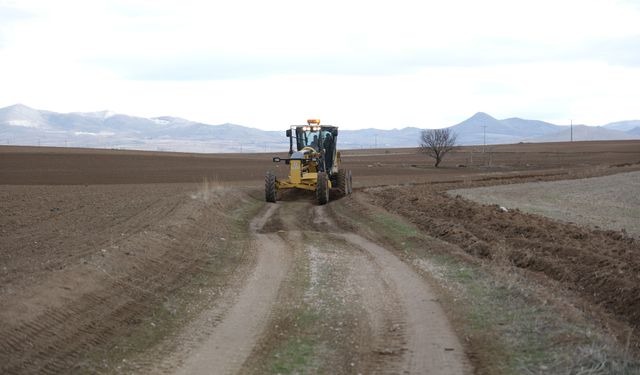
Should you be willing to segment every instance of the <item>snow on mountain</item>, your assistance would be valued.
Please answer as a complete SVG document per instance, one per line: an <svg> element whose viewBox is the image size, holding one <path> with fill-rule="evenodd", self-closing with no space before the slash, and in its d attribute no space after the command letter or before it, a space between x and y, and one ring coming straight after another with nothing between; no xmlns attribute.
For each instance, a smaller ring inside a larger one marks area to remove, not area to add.
<svg viewBox="0 0 640 375"><path fill-rule="evenodd" d="M37 128L38 124L28 120L8 120L7 119L6 124L12 126L17 126L28 127Z"/></svg>
<svg viewBox="0 0 640 375"><path fill-rule="evenodd" d="M106 119L113 116L117 115L117 113L113 111L109 110L103 110L105 111L89 112L75 112L71 114L81 115L79 116L81 116L99 119Z"/></svg>
<svg viewBox="0 0 640 375"><path fill-rule="evenodd" d="M145 118L118 114L111 111L60 113L38 110L19 104L0 109L0 143L26 145L124 148L146 150L201 152L253 152L280 151L288 149L288 139L284 137L284 130L289 126L284 123L282 131L268 131L232 124L210 125L168 116ZM567 141L571 138L569 126L560 126L541 121L512 118L500 120L482 112L478 112L466 120L450 127L458 136L458 144L467 145L515 143L524 141L533 142ZM400 129L384 130L378 129L340 130L340 143L343 149L385 147L417 147L422 129L414 126ZM625 121L598 127L574 125L574 140L640 139L640 127L629 127L637 122Z"/></svg>
<svg viewBox="0 0 640 375"><path fill-rule="evenodd" d="M170 121L158 118L151 118L152 121L159 125L166 125L170 124Z"/></svg>
<svg viewBox="0 0 640 375"><path fill-rule="evenodd" d="M46 128L48 124L42 113L38 111L21 104L17 104L4 108L0 108L0 123L11 126L15 126L33 128Z"/></svg>

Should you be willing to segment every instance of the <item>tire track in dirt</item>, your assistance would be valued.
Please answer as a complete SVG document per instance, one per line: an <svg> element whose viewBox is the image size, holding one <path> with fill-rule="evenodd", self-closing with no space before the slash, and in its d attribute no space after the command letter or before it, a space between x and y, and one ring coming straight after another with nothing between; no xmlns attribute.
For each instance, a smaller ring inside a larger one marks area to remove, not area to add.
<svg viewBox="0 0 640 375"><path fill-rule="evenodd" d="M364 312L367 329L360 340L361 350L359 372L369 374L376 374L399 373L403 357L406 351L406 323L404 318L405 314L402 303L396 290L396 286L381 276L383 270L370 254L338 237L337 240L342 240L343 244L340 250L348 264L349 272L346 283L347 287L356 292L355 298Z"/></svg>
<svg viewBox="0 0 640 375"><path fill-rule="evenodd" d="M270 313L276 300L280 285L288 271L290 263L287 253L288 246L276 233L260 233L279 207L278 205L271 205L251 222L250 227L257 249L257 261L255 267L236 297L234 302L205 340L195 349L191 351L174 373L179 374L225 374L237 372L247 358L268 322Z"/></svg>
<svg viewBox="0 0 640 375"><path fill-rule="evenodd" d="M312 202L296 201L269 205L249 223L256 254L255 264L245 265L212 309L208 310L177 337L178 348L158 363L147 361L145 373L200 374L227 374L247 371L259 373L273 370L268 363L275 353L269 349L284 342L294 342L304 334L318 344L311 367L298 369L302 372L314 372L313 368L338 374L355 373L378 374L464 374L472 372L463 350L425 280L388 250L356 234L341 232L325 208L316 206ZM302 329L293 319L290 331L280 314L288 315L300 306L306 306L312 314L320 314L316 322ZM284 280L294 280L296 272L306 269L309 284L284 284Z"/></svg>
<svg viewBox="0 0 640 375"><path fill-rule="evenodd" d="M463 348L448 321L433 292L425 280L388 250L354 233L344 233L339 236L365 253L369 264L361 264L356 271L362 285L364 306L368 313L374 334L372 338L374 344L373 351L379 355L373 357L379 368L373 368L371 373L449 374L463 374L471 372L469 363L465 356ZM385 358L397 357L391 365Z"/></svg>
<svg viewBox="0 0 640 375"><path fill-rule="evenodd" d="M279 297L280 314L293 317L292 323L281 319L272 322L247 368L256 373L268 372L274 357L279 358L291 342L315 342L306 365L300 364L288 369L296 373L329 371L336 374L362 373L367 374L471 374L471 367L462 347L429 285L424 279L387 249L356 234L340 230L328 213L325 206L316 206L311 202L298 201L290 202L285 201L269 230L280 233L282 237L295 244L296 262L308 262L306 269L308 284L299 292ZM307 314L318 317L316 322L306 326L295 323L301 307ZM295 363L295 358L279 364Z"/></svg>
<svg viewBox="0 0 640 375"><path fill-rule="evenodd" d="M471 366L465 355L464 350L431 288L424 279L387 249L357 234L351 232L334 234L334 236L345 240L364 254L358 261L357 266L351 268L352 276L360 286L363 304L369 316L369 322L373 334L370 341L372 345L371 364L368 370L372 373L451 374L471 373ZM314 207L314 223L332 232L341 232L338 227L327 213L324 206Z"/></svg>

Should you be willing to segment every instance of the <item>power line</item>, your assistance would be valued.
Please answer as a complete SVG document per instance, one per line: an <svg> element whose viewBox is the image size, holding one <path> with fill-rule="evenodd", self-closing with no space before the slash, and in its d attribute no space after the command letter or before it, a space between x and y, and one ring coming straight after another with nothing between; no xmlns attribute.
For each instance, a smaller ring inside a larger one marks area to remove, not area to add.
<svg viewBox="0 0 640 375"><path fill-rule="evenodd" d="M571 121L570 130L570 141L573 142L573 127L572 120L569 121Z"/></svg>
<svg viewBox="0 0 640 375"><path fill-rule="evenodd" d="M487 125L483 125L481 126L483 129L483 153L485 153L486 141L486 131Z"/></svg>

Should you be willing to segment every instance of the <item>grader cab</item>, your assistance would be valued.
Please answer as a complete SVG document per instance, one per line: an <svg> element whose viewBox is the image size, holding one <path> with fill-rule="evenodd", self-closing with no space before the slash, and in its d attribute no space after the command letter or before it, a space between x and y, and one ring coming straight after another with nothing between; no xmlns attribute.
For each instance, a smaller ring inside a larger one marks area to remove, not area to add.
<svg viewBox="0 0 640 375"><path fill-rule="evenodd" d="M339 194L345 196L352 193L352 180L351 171L342 168L340 154L336 147L338 134L337 126L320 125L320 120L312 119L307 121L307 125L293 125L286 133L290 143L289 158L274 157L273 162L283 162L289 166L289 174L287 179L280 181L272 171L267 171L265 179L265 196L267 202L276 202L278 191L285 189L301 189L315 192L318 203L322 205L329 201L331 188Z"/></svg>

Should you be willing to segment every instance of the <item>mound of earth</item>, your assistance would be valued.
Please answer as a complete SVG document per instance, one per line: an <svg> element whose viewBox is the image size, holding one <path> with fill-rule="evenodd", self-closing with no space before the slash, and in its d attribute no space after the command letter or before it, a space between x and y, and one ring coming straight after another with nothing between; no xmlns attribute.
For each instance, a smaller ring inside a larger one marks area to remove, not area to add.
<svg viewBox="0 0 640 375"><path fill-rule="evenodd" d="M419 185L401 187L368 189L369 197L375 204L406 217L424 231L433 236L455 244L479 259L490 262L505 262L547 277L558 282L591 303L600 307L610 314L636 328L635 333L640 327L640 242L618 231L590 229L514 210L505 212L498 207L478 204L456 196L449 196L445 190L454 186ZM640 344L635 340L636 347Z"/></svg>

